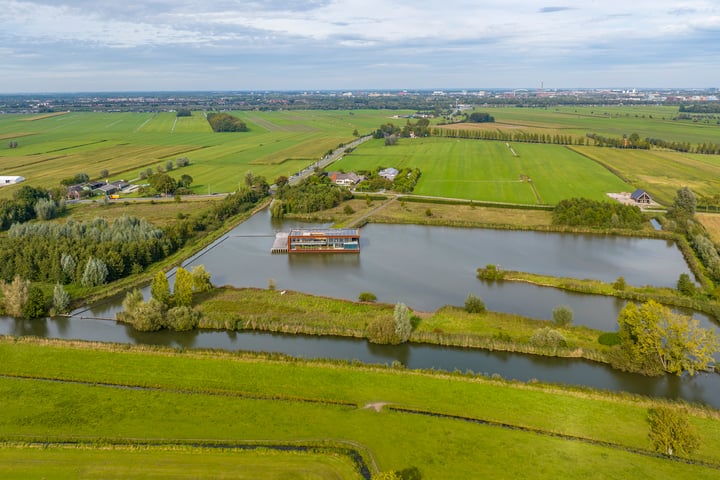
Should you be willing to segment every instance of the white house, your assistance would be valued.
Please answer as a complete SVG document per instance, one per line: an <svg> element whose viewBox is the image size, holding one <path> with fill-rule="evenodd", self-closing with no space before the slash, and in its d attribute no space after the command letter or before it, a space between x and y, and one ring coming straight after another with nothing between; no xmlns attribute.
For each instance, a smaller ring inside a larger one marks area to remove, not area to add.
<svg viewBox="0 0 720 480"><path fill-rule="evenodd" d="M0 176L0 187L14 184L19 183L25 180L25 178L21 176Z"/></svg>
<svg viewBox="0 0 720 480"><path fill-rule="evenodd" d="M389 167L378 172L378 175L387 179L391 181L393 181L396 176L398 175L399 171L393 167Z"/></svg>
<svg viewBox="0 0 720 480"><path fill-rule="evenodd" d="M365 178L352 172L346 173L335 172L331 172L329 176L332 182L340 186L352 187L364 179Z"/></svg>

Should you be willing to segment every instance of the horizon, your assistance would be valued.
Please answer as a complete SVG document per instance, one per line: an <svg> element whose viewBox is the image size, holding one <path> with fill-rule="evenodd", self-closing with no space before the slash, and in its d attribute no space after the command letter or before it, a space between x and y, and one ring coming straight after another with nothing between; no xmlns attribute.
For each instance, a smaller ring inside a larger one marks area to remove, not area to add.
<svg viewBox="0 0 720 480"><path fill-rule="evenodd" d="M0 51L5 59L0 85L2 95L80 92L285 91L430 90L448 88L437 85L504 85L505 89L538 88L543 81L546 90L596 88L589 85L618 85L610 88L674 89L714 88L720 81L720 6L710 0L662 0L549 2L545 4L529 0L485 0L479 3L455 0L445 4L401 0L390 7L378 0L255 0L241 4L233 1L208 4L192 0L130 0L119 5L89 0L0 0L4 14Z"/></svg>

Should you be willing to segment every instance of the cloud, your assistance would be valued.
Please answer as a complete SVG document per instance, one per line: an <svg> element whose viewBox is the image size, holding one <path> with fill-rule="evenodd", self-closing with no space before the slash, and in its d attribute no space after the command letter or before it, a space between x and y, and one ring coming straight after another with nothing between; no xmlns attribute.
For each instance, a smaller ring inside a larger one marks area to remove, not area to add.
<svg viewBox="0 0 720 480"><path fill-rule="evenodd" d="M573 9L572 7L556 6L551 6L547 7L544 7L538 10L538 13L552 13L570 10L574 10Z"/></svg>
<svg viewBox="0 0 720 480"><path fill-rule="evenodd" d="M168 73L195 80L203 75L188 75L189 71L207 72L206 78L236 72L235 77L271 83L301 81L300 77L281 74L286 71L307 72L306 81L381 82L382 69L372 65L394 64L413 74L413 81L442 85L444 79L455 82L466 79L465 85L530 81L528 71L539 78L557 74L559 79L588 78L580 69L612 72L625 71L628 64L658 66L680 61L694 66L686 78L714 82L718 67L708 66L708 58L718 52L717 32L720 28L720 8L714 0L608 0L539 7L532 0L452 0L442 3L425 0L397 0L390 5L386 0L152 0L0 0L3 21L0 43L7 53L3 59L14 72L32 69L38 63L80 73L70 76L74 80L106 77L103 72L152 72L138 77L150 81ZM22 87L22 81L0 77L0 91ZM370 68L377 75L370 77L356 75L357 68ZM657 71L647 75L647 82L657 81ZM388 81L397 77L387 71ZM517 79L507 73L515 69ZM36 71L32 78L43 78Z"/></svg>

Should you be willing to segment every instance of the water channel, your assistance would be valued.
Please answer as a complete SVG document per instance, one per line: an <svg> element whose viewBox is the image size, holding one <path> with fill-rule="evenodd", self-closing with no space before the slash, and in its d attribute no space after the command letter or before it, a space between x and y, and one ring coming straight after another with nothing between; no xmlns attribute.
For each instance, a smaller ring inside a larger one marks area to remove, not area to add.
<svg viewBox="0 0 720 480"><path fill-rule="evenodd" d="M362 228L361 255L273 255L269 252L275 232L297 225L292 222L272 223L266 212L261 212L185 263L187 267L204 264L217 285L266 287L271 277L279 288L355 300L360 292L373 291L381 302L403 302L417 310L431 311L448 304L462 305L468 293L474 293L484 299L489 309L548 319L554 306L566 303L575 311L574 324L612 331L622 302L608 297L571 294L553 289L514 283L482 283L474 277L476 268L493 262L507 268L551 275L590 278L612 281L622 274L630 284L673 286L681 273L690 273L679 251L673 244L658 240L524 232L395 225L368 225ZM397 361L410 368L431 368L499 374L505 378L574 384L700 402L720 408L720 375L706 374L690 379L667 376L652 378L618 372L600 364L584 361L423 345L377 346L358 339L282 335L256 332L224 332L212 331L143 333L110 320L96 320L88 317L113 318L122 299L115 299L77 313L73 317L31 321L0 317L0 334L22 335L128 343L164 345L173 347L280 352L308 358L333 358L387 364ZM716 325L710 319L700 316L703 325Z"/></svg>

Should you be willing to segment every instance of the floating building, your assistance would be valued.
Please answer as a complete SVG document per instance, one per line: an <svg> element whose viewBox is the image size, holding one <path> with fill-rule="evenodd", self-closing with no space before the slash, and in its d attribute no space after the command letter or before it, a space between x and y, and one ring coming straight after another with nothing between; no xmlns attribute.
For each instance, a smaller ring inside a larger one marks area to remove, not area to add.
<svg viewBox="0 0 720 480"><path fill-rule="evenodd" d="M359 253L360 249L360 233L359 229L292 229L287 236L287 253Z"/></svg>

